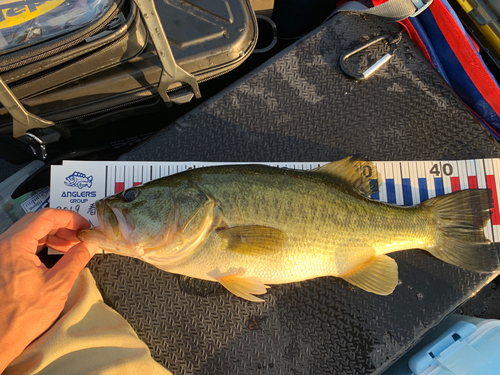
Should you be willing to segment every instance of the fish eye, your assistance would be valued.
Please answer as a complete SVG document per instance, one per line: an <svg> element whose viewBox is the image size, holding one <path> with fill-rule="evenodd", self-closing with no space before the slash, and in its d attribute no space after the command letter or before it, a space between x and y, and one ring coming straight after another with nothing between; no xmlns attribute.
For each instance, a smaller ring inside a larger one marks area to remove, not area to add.
<svg viewBox="0 0 500 375"><path fill-rule="evenodd" d="M130 202L134 201L137 196L138 195L136 190L134 189L129 189L123 193L123 197L124 201L129 202Z"/></svg>

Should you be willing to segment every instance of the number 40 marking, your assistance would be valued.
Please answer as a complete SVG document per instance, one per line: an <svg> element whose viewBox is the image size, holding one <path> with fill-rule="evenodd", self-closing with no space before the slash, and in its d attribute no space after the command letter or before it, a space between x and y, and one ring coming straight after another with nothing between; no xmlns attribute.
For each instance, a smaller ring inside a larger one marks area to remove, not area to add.
<svg viewBox="0 0 500 375"><path fill-rule="evenodd" d="M447 176L449 176L453 174L453 168L451 164L447 163L444 163L442 167L442 173ZM441 172L439 168L439 164L434 164L431 169L429 174L433 174L438 177L440 176Z"/></svg>

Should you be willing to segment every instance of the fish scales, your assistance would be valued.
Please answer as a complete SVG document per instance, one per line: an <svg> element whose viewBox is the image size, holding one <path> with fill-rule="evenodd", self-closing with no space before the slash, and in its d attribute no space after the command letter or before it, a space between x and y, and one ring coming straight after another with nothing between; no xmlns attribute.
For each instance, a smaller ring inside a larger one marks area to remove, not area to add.
<svg viewBox="0 0 500 375"><path fill-rule="evenodd" d="M416 248L426 250L443 261L479 272L491 272L500 266L498 254L491 252L481 231L490 219L492 203L491 191L487 189L467 190L433 198L416 206L406 207L395 206L370 199L371 179L378 177L373 163L352 157L331 163L310 172L282 169L259 165L222 166L194 169L149 182L96 202L100 226L91 230L83 230L78 235L82 241L98 243L104 250L141 259L166 271L206 280L217 281L237 296L253 301L264 301L254 296L266 293L267 285L299 281L324 276L338 276L367 291L383 295L390 294L398 284L397 263L385 254Z"/></svg>
<svg viewBox="0 0 500 375"><path fill-rule="evenodd" d="M355 254L361 259L373 256L365 253L367 245L374 247L377 256L399 250L433 245L428 233L430 228L426 213L410 208L391 206L353 194L348 187L333 189L340 182L327 176L317 176L297 171L271 169L272 175L268 171L268 167L253 167L255 174L240 174L229 168L199 171L200 176L193 175L197 185L215 197L229 226L258 225L277 228L290 235L287 246L279 251L256 255L221 251L222 245L215 234L207 243L205 252L196 254L185 263L171 270L194 276L209 263L211 267L219 267L223 273L232 268L241 268L243 264L247 274L261 278L264 283L275 284L328 275L339 276L349 271Z"/></svg>

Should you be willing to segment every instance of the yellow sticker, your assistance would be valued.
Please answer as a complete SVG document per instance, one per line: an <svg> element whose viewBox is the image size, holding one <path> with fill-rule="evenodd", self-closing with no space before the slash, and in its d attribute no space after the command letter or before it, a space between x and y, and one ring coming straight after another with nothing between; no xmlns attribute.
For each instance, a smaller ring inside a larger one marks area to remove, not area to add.
<svg viewBox="0 0 500 375"><path fill-rule="evenodd" d="M27 21L31 20L52 10L63 3L66 0L0 0L0 30L21 24Z"/></svg>

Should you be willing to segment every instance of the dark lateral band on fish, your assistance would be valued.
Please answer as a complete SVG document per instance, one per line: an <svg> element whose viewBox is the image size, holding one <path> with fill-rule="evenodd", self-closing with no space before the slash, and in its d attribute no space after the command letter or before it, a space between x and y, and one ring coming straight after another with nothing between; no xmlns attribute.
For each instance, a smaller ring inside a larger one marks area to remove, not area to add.
<svg viewBox="0 0 500 375"><path fill-rule="evenodd" d="M397 262L386 254L411 249L423 249L445 262L477 272L491 272L499 268L499 258L483 235L483 229L490 219L493 200L489 189L465 190L433 198L414 206L406 207L391 205L370 199L379 179L376 167L370 162L358 157L350 157L306 172L259 165L229 165L194 169L156 180L98 201L96 205L100 226L90 230L82 230L78 235L82 241L97 243L104 250L141 259L163 270L193 278L218 282L235 295L251 301L262 302L256 295L265 294L269 285L294 282L325 276L340 277L366 291L382 295L391 294L398 284Z"/></svg>

